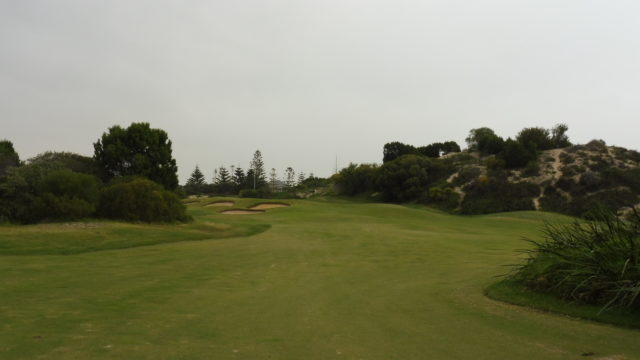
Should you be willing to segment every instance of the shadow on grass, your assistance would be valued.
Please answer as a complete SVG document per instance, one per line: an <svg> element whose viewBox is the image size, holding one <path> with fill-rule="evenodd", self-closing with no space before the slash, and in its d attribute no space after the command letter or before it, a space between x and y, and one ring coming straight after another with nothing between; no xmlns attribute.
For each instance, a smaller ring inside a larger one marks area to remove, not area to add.
<svg viewBox="0 0 640 360"><path fill-rule="evenodd" d="M487 287L484 292L486 296L492 299L516 305L525 306L548 312L566 315L573 317L591 320L598 322L636 329L640 329L640 311L636 311L620 308L612 308L601 312L603 306L579 304L565 301L548 294L535 292L527 288L519 282L509 279L504 279Z"/></svg>

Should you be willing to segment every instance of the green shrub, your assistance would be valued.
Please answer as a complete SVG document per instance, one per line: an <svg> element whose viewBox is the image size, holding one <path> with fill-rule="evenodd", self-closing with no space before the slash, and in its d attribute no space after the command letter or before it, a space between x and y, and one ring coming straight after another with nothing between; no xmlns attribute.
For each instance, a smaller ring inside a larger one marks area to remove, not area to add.
<svg viewBox="0 0 640 360"><path fill-rule="evenodd" d="M544 195L540 200L540 205L542 210L563 213L567 213L569 208L569 199L560 192L554 187L546 187Z"/></svg>
<svg viewBox="0 0 640 360"><path fill-rule="evenodd" d="M393 201L404 202L420 199L425 193L430 185L440 180L445 179L453 172L453 168L445 165L441 161L415 155L405 155L395 160L386 163L380 167L378 175L377 187L381 192L385 201Z"/></svg>
<svg viewBox="0 0 640 360"><path fill-rule="evenodd" d="M239 191L239 196L243 198L257 198L259 197L257 191L252 189L243 189Z"/></svg>
<svg viewBox="0 0 640 360"><path fill-rule="evenodd" d="M488 157L485 161L485 166L490 170L499 170L504 169L506 165L504 160L498 157Z"/></svg>
<svg viewBox="0 0 640 360"><path fill-rule="evenodd" d="M602 208L614 212L626 207L631 207L638 203L638 197L627 189L611 189L609 190L599 191L595 193L584 196L573 196L572 200L569 204L566 213L576 216L585 217L595 208Z"/></svg>
<svg viewBox="0 0 640 360"><path fill-rule="evenodd" d="M505 143L502 152L498 156L504 161L505 167L510 168L516 168L523 167L532 161L536 159L535 146L533 151L525 146L519 142L511 139L507 139Z"/></svg>
<svg viewBox="0 0 640 360"><path fill-rule="evenodd" d="M151 222L185 222L190 219L186 213L186 208L175 193L166 190L159 184L147 179L141 178L135 178L116 181L102 190L100 198L99 209L99 214L106 218L130 221Z"/></svg>
<svg viewBox="0 0 640 360"><path fill-rule="evenodd" d="M99 198L99 192L101 184L99 180L96 176L75 172L68 170L61 170L52 172L42 179L39 191L42 202L37 203L37 207L44 206L42 209L34 209L37 213L41 214L42 218L60 220L71 220L83 218L91 216L95 213Z"/></svg>
<svg viewBox="0 0 640 360"><path fill-rule="evenodd" d="M458 207L460 195L451 188L431 187L428 192L426 196L423 200L424 203L433 205L444 210L452 210Z"/></svg>
<svg viewBox="0 0 640 360"><path fill-rule="evenodd" d="M570 225L546 225L543 232L543 241L528 240L534 245L532 249L526 252L528 256L526 262L519 266L512 276L533 290L550 293L567 300L604 305L604 309L611 306L623 306L640 310L640 217L637 213L628 220L623 220L617 217L614 212L602 210L593 214L587 223L577 221Z"/></svg>
<svg viewBox="0 0 640 360"><path fill-rule="evenodd" d="M357 165L352 163L347 167L342 169L338 174L334 175L333 180L338 194L350 196L362 193L366 193L375 191L375 186L379 170L378 166L374 164L363 164Z"/></svg>
<svg viewBox="0 0 640 360"><path fill-rule="evenodd" d="M269 190L265 188L260 188L262 189L255 189L257 190L249 189L244 189L240 190L239 195L240 197L247 198L265 198L270 197L276 194L277 193L273 193L269 192ZM291 198L288 194L285 198Z"/></svg>
<svg viewBox="0 0 640 360"><path fill-rule="evenodd" d="M602 182L608 187L617 187L624 186L630 188L635 194L640 194L640 168L619 169L612 167L611 168L605 169L602 173Z"/></svg>
<svg viewBox="0 0 640 360"><path fill-rule="evenodd" d="M539 127L534 127L530 128L526 128L520 131L516 138L517 142L519 143L530 152L534 153L538 151L547 150L553 148L554 146L549 130Z"/></svg>
<svg viewBox="0 0 640 360"><path fill-rule="evenodd" d="M463 167L459 172L457 176L452 180L451 184L455 186L460 186L464 185L477 178L481 173L480 168L476 167Z"/></svg>
<svg viewBox="0 0 640 360"><path fill-rule="evenodd" d="M535 177L540 175L540 167L538 161L534 160L531 160L526 166L522 173L523 178L524 177Z"/></svg>
<svg viewBox="0 0 640 360"><path fill-rule="evenodd" d="M461 205L461 212L464 214L479 214L521 210L534 210L533 198L538 196L540 192L539 186L528 182L510 183L504 179L491 178L484 181L480 177L478 180L468 185L464 189L466 195Z"/></svg>

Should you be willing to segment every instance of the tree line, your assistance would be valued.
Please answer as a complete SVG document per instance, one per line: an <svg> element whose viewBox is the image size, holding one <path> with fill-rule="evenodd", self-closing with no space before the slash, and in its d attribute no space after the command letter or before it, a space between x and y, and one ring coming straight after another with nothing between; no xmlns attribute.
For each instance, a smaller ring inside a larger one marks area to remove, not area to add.
<svg viewBox="0 0 640 360"><path fill-rule="evenodd" d="M296 173L292 167L287 167L284 172L284 178L279 178L276 169L272 168L267 177L261 151L256 150L246 172L241 166L232 166L228 169L222 165L215 170L215 174L211 182L208 184L205 177L197 164L183 188L186 195L239 195L245 197L295 197L294 192L325 185L326 179L317 178L312 173L308 176L303 172Z"/></svg>

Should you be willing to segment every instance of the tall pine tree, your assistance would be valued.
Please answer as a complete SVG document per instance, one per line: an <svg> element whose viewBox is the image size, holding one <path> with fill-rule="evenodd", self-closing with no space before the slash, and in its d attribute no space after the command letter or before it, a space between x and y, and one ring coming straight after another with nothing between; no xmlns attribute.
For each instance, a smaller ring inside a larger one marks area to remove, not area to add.
<svg viewBox="0 0 640 360"><path fill-rule="evenodd" d="M185 187L185 192L190 195L201 194L205 193L206 185L205 178L203 174L200 170L197 164L190 177L187 181Z"/></svg>
<svg viewBox="0 0 640 360"><path fill-rule="evenodd" d="M266 178L266 174L264 168L264 164L260 150L256 150L254 154L250 165L252 171L253 169L253 174L254 178L248 180L253 181L254 189L262 188L267 185Z"/></svg>

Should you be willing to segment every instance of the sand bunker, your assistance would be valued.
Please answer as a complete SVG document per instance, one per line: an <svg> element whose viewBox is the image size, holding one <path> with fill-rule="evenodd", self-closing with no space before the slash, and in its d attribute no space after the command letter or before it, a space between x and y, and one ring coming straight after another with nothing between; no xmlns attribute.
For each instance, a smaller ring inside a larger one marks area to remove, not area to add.
<svg viewBox="0 0 640 360"><path fill-rule="evenodd" d="M228 210L225 210L220 212L220 213L228 215L250 215L263 213L266 211L262 210L244 209L232 209Z"/></svg>
<svg viewBox="0 0 640 360"><path fill-rule="evenodd" d="M208 207L218 207L229 206L233 206L235 202L231 201L214 201L216 202L209 203L203 206Z"/></svg>
<svg viewBox="0 0 640 360"><path fill-rule="evenodd" d="M290 205L289 204L281 203L261 203L250 207L249 209L256 210L264 210L268 209L284 207L289 207Z"/></svg>

